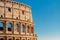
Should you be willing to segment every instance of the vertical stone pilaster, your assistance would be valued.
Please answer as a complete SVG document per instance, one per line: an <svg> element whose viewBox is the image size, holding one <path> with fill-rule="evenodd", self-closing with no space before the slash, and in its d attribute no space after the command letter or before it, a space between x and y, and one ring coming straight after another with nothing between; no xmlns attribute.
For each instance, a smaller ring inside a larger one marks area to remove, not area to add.
<svg viewBox="0 0 60 40"><path fill-rule="evenodd" d="M27 40L27 36L26 39Z"/></svg>
<svg viewBox="0 0 60 40"><path fill-rule="evenodd" d="M11 27L12 31L12 35L14 35L14 21L12 21L12 29Z"/></svg>
<svg viewBox="0 0 60 40"><path fill-rule="evenodd" d="M31 26L29 24L29 36L31 33Z"/></svg>
<svg viewBox="0 0 60 40"><path fill-rule="evenodd" d="M29 39L31 40L31 38Z"/></svg>
<svg viewBox="0 0 60 40"><path fill-rule="evenodd" d="M29 30L30 28L30 36L31 34L31 24Z"/></svg>
<svg viewBox="0 0 60 40"><path fill-rule="evenodd" d="M21 36L21 31L22 23L20 23L20 34Z"/></svg>
<svg viewBox="0 0 60 40"><path fill-rule="evenodd" d="M13 40L15 40L15 37L13 37Z"/></svg>
<svg viewBox="0 0 60 40"><path fill-rule="evenodd" d="M4 36L4 40L7 40L7 36Z"/></svg>
<svg viewBox="0 0 60 40"><path fill-rule="evenodd" d="M27 32L27 24L25 24L25 35Z"/></svg>
<svg viewBox="0 0 60 40"><path fill-rule="evenodd" d="M26 34L26 29L27 25L26 23L24 28L25 36Z"/></svg>
<svg viewBox="0 0 60 40"><path fill-rule="evenodd" d="M4 19L6 17L5 12L6 14L6 6L5 8L6 4L6 0L4 0Z"/></svg>
<svg viewBox="0 0 60 40"><path fill-rule="evenodd" d="M7 22L5 20L4 25L4 35L6 35L7 27Z"/></svg>
<svg viewBox="0 0 60 40"><path fill-rule="evenodd" d="M13 1L12 3L12 20L13 18Z"/></svg>
<svg viewBox="0 0 60 40"><path fill-rule="evenodd" d="M21 27L20 29L21 25L21 23L19 21L18 26L19 35L21 31L20 32Z"/></svg>
<svg viewBox="0 0 60 40"><path fill-rule="evenodd" d="M21 36L20 39L21 40Z"/></svg>
<svg viewBox="0 0 60 40"><path fill-rule="evenodd" d="M19 20L20 18L20 9L19 10ZM19 3L19 8L20 8L20 4Z"/></svg>

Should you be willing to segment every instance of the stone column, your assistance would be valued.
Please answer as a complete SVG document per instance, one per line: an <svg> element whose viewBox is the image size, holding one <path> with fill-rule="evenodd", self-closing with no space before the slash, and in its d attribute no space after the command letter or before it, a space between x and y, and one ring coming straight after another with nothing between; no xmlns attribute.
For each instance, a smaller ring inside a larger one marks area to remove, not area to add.
<svg viewBox="0 0 60 40"><path fill-rule="evenodd" d="M13 34L14 35L14 21L12 21L12 29L11 27L12 31L12 36ZM14 40L14 36L13 36L12 39L13 40Z"/></svg>
<svg viewBox="0 0 60 40"><path fill-rule="evenodd" d="M6 4L6 0L4 0L4 19L6 16L5 12L6 14L6 6L5 8Z"/></svg>
<svg viewBox="0 0 60 40"><path fill-rule="evenodd" d="M29 24L29 36L31 33L31 26Z"/></svg>
<svg viewBox="0 0 60 40"><path fill-rule="evenodd" d="M13 18L13 13L14 15L13 10L13 1L12 4L12 20Z"/></svg>
<svg viewBox="0 0 60 40"><path fill-rule="evenodd" d="M26 37L26 40L27 40L28 37Z"/></svg>
<svg viewBox="0 0 60 40"><path fill-rule="evenodd" d="M25 24L25 35L27 32L27 24Z"/></svg>
<svg viewBox="0 0 60 40"><path fill-rule="evenodd" d="M4 34L6 34L6 20L4 23Z"/></svg>
<svg viewBox="0 0 60 40"><path fill-rule="evenodd" d="M29 27L30 31L30 36L31 34L31 24Z"/></svg>
<svg viewBox="0 0 60 40"><path fill-rule="evenodd" d="M21 40L21 36L20 39Z"/></svg>
<svg viewBox="0 0 60 40"><path fill-rule="evenodd" d="M21 23L19 21L18 26L18 31L20 35L21 29L20 31L21 27Z"/></svg>
<svg viewBox="0 0 60 40"><path fill-rule="evenodd" d="M27 25L26 23L24 28L25 36L26 34L26 29Z"/></svg>
<svg viewBox="0 0 60 40"><path fill-rule="evenodd" d="M13 40L15 40L15 37L13 37Z"/></svg>
<svg viewBox="0 0 60 40"><path fill-rule="evenodd" d="M7 26L6 25L6 20L4 23L4 35L6 35ZM4 36L4 40L7 40L7 38L8 37Z"/></svg>
<svg viewBox="0 0 60 40"><path fill-rule="evenodd" d="M19 34L21 34L21 29L22 23L20 23L19 27L20 25L20 30Z"/></svg>
<svg viewBox="0 0 60 40"><path fill-rule="evenodd" d="M11 27L12 31L12 35L14 35L14 21L12 21L12 29Z"/></svg>
<svg viewBox="0 0 60 40"><path fill-rule="evenodd" d="M4 36L4 40L7 40L7 36Z"/></svg>

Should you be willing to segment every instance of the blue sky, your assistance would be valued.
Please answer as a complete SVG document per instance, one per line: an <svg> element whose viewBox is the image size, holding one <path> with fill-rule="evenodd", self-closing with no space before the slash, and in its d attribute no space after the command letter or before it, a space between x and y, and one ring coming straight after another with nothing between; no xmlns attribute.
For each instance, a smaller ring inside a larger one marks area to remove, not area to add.
<svg viewBox="0 0 60 40"><path fill-rule="evenodd" d="M60 0L15 0L21 2L22 2L31 6L32 8L32 13L35 24L35 32L38 36L38 40L60 40Z"/></svg>

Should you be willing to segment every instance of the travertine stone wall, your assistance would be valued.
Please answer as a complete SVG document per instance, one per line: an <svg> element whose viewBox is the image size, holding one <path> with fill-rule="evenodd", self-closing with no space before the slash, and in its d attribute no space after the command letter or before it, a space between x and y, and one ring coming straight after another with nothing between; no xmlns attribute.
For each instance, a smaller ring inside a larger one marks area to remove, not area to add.
<svg viewBox="0 0 60 40"><path fill-rule="evenodd" d="M8 39L15 40L19 40L17 39L22 40L37 40L37 37L35 33L34 32L34 24L32 16L31 7L25 4L20 3L16 2L13 1L13 2L10 0L1 0L3 1L0 0L0 24L2 21L3 25L3 29L4 30L0 31L0 39L3 38L5 40L10 40ZM9 22L11 25L11 31L8 31L8 26ZM21 32L22 26L23 25L24 26L23 31L24 32ZM15 28L15 24L19 25L18 26L18 28Z"/></svg>
<svg viewBox="0 0 60 40"><path fill-rule="evenodd" d="M0 8L1 12L0 10L0 15L2 15L3 15L3 17L5 16L5 18L12 18L16 19L18 17L19 20L24 20L28 21L29 19L30 22L34 22L33 21L32 17L31 14L32 16L31 9L30 7L20 3L8 1L7 0L4 5L4 2L2 1L0 1L0 5L1 7ZM10 13L8 9L9 9L9 7L11 11ZM4 11L4 7L5 5L5 10ZM5 14L4 16L3 14L5 13ZM24 15L23 13L24 11ZM23 12L22 13L22 11L23 11Z"/></svg>

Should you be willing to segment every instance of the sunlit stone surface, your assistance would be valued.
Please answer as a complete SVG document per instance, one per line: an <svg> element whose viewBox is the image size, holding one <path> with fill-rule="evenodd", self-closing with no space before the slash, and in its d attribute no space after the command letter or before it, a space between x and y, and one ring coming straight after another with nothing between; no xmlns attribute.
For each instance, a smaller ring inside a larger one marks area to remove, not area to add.
<svg viewBox="0 0 60 40"><path fill-rule="evenodd" d="M12 1L13 0L0 0L0 40L37 40L37 36L34 32L34 24L31 11L31 7L25 4L20 3Z"/></svg>

